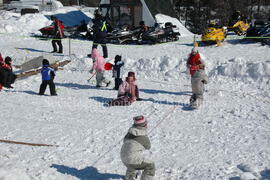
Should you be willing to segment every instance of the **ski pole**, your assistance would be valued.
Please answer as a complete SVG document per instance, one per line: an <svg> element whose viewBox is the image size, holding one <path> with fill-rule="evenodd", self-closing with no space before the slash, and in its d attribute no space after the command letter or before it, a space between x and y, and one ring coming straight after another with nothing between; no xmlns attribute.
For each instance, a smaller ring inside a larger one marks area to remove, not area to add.
<svg viewBox="0 0 270 180"><path fill-rule="evenodd" d="M89 83L90 81L96 74L96 71L90 78L90 79L87 80Z"/></svg>

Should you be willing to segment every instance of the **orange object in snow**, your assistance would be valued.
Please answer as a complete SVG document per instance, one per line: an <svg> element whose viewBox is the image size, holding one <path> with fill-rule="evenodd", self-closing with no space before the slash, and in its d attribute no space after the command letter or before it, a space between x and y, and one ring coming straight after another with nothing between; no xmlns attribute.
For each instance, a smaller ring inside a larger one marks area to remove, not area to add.
<svg viewBox="0 0 270 180"><path fill-rule="evenodd" d="M114 65L108 62L106 64L105 62L104 69L107 71L112 70L113 66Z"/></svg>

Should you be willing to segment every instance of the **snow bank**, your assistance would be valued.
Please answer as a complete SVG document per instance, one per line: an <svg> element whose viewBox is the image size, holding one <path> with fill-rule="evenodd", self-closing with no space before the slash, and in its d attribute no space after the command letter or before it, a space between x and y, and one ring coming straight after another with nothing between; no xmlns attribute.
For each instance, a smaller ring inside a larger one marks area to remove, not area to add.
<svg viewBox="0 0 270 180"><path fill-rule="evenodd" d="M165 24L166 22L170 22L178 28L181 35L182 36L190 36L195 35L189 31L189 30L184 27L178 19L170 17L170 16L165 15L161 14L157 14L155 17L158 24L159 23Z"/></svg>
<svg viewBox="0 0 270 180"><path fill-rule="evenodd" d="M0 26L0 32L3 33L14 33L23 34L34 33L38 31L38 29L39 29L50 24L52 22L51 21L47 19L44 15L40 14L26 14L22 16L19 14L6 11L7 12L2 12L0 18L1 25Z"/></svg>
<svg viewBox="0 0 270 180"><path fill-rule="evenodd" d="M216 68L212 70L211 75L218 75L227 76L232 78L245 79L251 79L255 81L260 80L265 78L268 79L270 78L270 61L260 62L248 62L243 58L235 58L233 59L232 59L227 62L217 66Z"/></svg>
<svg viewBox="0 0 270 180"><path fill-rule="evenodd" d="M186 72L186 60L184 59L179 60L177 57L163 56L159 57L155 57L151 59L146 58L142 58L138 60L127 59L126 62L125 67L126 71L133 71L142 79L146 79L150 78L155 79L160 79L168 81L173 80L179 79L180 73L181 72Z"/></svg>

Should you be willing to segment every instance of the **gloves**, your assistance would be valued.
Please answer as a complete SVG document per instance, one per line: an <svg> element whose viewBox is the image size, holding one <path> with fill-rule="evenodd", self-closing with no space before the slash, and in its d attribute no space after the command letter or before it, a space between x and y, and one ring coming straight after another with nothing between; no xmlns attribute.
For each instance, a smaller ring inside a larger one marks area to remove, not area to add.
<svg viewBox="0 0 270 180"><path fill-rule="evenodd" d="M92 68L89 72L89 73L93 74L93 70Z"/></svg>

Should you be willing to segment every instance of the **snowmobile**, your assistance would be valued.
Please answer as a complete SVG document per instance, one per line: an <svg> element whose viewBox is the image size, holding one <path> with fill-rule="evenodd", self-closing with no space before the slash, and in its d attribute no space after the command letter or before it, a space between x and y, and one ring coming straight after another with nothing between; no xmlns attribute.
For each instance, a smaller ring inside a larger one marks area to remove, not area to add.
<svg viewBox="0 0 270 180"><path fill-rule="evenodd" d="M240 35L244 35L246 34L248 29L250 25L247 21L248 20L243 21L245 20L240 20L238 21L234 24L233 25L228 27L228 31L234 31L237 35L242 36Z"/></svg>
<svg viewBox="0 0 270 180"><path fill-rule="evenodd" d="M240 11L235 11L232 15L229 23L228 30L229 31L234 31L237 35L242 36L240 35L245 35L250 25L250 23L248 23L247 19L243 14L242 15Z"/></svg>
<svg viewBox="0 0 270 180"><path fill-rule="evenodd" d="M78 25L69 27L65 27L63 30L63 31L65 35L65 36L72 37L76 37L82 32L86 32L87 30L87 25L85 24L80 24L82 25ZM42 33L42 37L48 38L53 36L54 34L54 28L53 23L52 25L44 27L38 30Z"/></svg>
<svg viewBox="0 0 270 180"><path fill-rule="evenodd" d="M213 24L210 24L203 34L201 38L203 43L206 44L219 44L219 43L224 41L227 35L227 29L224 27L219 27Z"/></svg>
<svg viewBox="0 0 270 180"><path fill-rule="evenodd" d="M137 42L140 31L139 29L130 30L126 25L125 27L119 28L114 29L112 32L108 33L107 39L109 43L124 44L130 44L135 43Z"/></svg>
<svg viewBox="0 0 270 180"><path fill-rule="evenodd" d="M254 23L254 25L249 28L247 32L245 40L246 39L252 40L251 39L255 41L260 41L263 45L269 43L270 41L270 23L268 22L258 21Z"/></svg>
<svg viewBox="0 0 270 180"><path fill-rule="evenodd" d="M161 43L175 41L179 40L180 33L176 31L176 26L171 23L172 22L168 22L166 23L165 24L165 28L161 28L158 26L157 25L154 27L149 28L149 30L143 33L141 37L141 41L145 42L149 44L152 44Z"/></svg>

